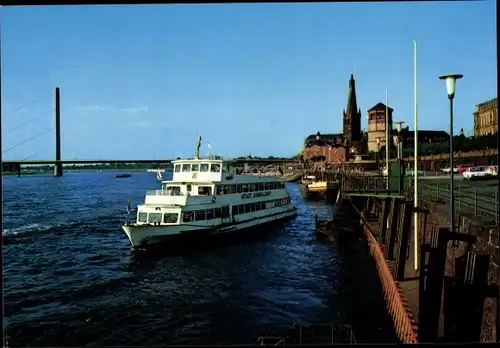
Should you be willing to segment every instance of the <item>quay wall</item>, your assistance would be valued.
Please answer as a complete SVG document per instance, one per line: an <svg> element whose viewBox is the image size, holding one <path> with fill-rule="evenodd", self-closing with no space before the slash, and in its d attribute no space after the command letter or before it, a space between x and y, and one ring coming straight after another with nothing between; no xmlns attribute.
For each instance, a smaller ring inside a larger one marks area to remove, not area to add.
<svg viewBox="0 0 500 348"><path fill-rule="evenodd" d="M371 257L375 264L382 291L386 304L386 308L393 321L394 329L399 340L403 343L409 344L418 343L418 328L412 312L408 306L408 302L398 282L394 280L394 271L391 266L386 261L383 249L374 237L372 232L367 224L364 224L363 233L366 239Z"/></svg>
<svg viewBox="0 0 500 348"><path fill-rule="evenodd" d="M479 220L470 218L466 216L458 216L455 223L458 227L460 232L470 234L477 236L477 241L473 246L473 251L483 254L487 254L491 256L490 265L488 272L488 282L491 284L500 284L499 230L498 226L490 226ZM484 310L481 331L481 343L500 342L500 332L497 332L497 317L498 299L491 298L487 298L484 305ZM430 213L429 219L431 219L440 227L446 227L450 225L450 217L445 205L427 201L423 204L429 209ZM448 245L445 273L446 276L453 276L454 272L456 259L466 253L466 244L462 242L454 246L450 242Z"/></svg>
<svg viewBox="0 0 500 348"><path fill-rule="evenodd" d="M376 236L380 235L380 226L367 220L368 212L361 209L357 212L365 222L363 226L363 233L367 243L371 257L376 266L379 281L386 303L386 308L393 321L394 328L399 340L404 343L419 343L418 316L418 297L419 285L418 280L400 283L396 279L393 261L387 261L384 246L377 240ZM459 216L456 222L460 232L477 236L477 241L473 246L472 252L491 255L490 266L488 272L488 284L500 284L499 231L497 226L490 226L466 216ZM433 230L449 226L449 220L447 210L443 204L430 201L423 201L419 204L428 211L425 221L419 220L419 233L421 237L421 242L428 243ZM480 342L484 343L499 342L500 338L496 328L498 327L497 318L497 298L486 298L484 305ZM447 244L445 270L445 276L454 276L456 259L464 255L467 251L465 242L451 242ZM409 255L405 268L413 269L413 255ZM443 313L441 312L439 335L443 336ZM412 219L410 236L413 236L414 227ZM413 251L413 244L408 248ZM444 300L444 292L441 299Z"/></svg>

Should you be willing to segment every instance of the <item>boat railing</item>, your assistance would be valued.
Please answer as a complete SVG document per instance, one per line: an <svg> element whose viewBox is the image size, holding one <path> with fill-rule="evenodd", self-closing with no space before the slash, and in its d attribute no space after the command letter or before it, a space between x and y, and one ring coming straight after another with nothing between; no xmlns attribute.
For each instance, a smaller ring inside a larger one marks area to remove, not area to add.
<svg viewBox="0 0 500 348"><path fill-rule="evenodd" d="M192 205L211 204L215 203L215 197L211 196L195 195L173 194L169 191L163 190L150 190L146 192L146 203L155 204L155 203L160 204L186 205Z"/></svg>
<svg viewBox="0 0 500 348"><path fill-rule="evenodd" d="M148 190L146 193L147 196L182 196L180 195L174 195L169 191L159 189L157 190Z"/></svg>

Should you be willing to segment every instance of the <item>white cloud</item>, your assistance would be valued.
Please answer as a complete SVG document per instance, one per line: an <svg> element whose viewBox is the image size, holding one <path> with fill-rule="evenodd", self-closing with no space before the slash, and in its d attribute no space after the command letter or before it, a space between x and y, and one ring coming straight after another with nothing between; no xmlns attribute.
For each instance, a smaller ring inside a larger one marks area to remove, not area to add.
<svg viewBox="0 0 500 348"><path fill-rule="evenodd" d="M142 106L144 107L136 107L122 108L118 110L122 112L133 113L148 113L148 107Z"/></svg>
<svg viewBox="0 0 500 348"><path fill-rule="evenodd" d="M136 121L138 122L124 123L119 126L122 128L139 128L143 129L147 128L151 126L151 124L150 122L142 121Z"/></svg>
<svg viewBox="0 0 500 348"><path fill-rule="evenodd" d="M94 104L95 105L88 105L78 106L77 109L81 111L90 112L101 112L101 113L105 111L110 112L121 114L124 113L128 113L133 114L142 113L147 114L149 110L147 106L137 107L127 107L121 108L109 106L106 106Z"/></svg>
<svg viewBox="0 0 500 348"><path fill-rule="evenodd" d="M103 111L110 110L111 108L107 106L95 105L86 105L84 106L78 106L77 109L84 111Z"/></svg>

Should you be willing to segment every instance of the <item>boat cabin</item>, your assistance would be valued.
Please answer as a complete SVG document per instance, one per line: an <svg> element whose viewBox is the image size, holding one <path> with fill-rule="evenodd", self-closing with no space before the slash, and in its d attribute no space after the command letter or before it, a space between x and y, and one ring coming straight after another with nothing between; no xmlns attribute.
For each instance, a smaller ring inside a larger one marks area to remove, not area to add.
<svg viewBox="0 0 500 348"><path fill-rule="evenodd" d="M213 182L222 181L223 173L229 173L230 169L229 164L225 163L221 160L201 159L194 159L190 160L181 160L173 161L172 163L174 167L172 181L183 182Z"/></svg>

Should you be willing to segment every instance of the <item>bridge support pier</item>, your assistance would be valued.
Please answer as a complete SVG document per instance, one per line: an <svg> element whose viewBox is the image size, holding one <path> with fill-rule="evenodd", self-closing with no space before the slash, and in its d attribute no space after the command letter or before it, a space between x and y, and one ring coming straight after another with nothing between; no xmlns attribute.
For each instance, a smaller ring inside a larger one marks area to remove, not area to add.
<svg viewBox="0 0 500 348"><path fill-rule="evenodd" d="M56 87L55 94L55 128L56 146L55 153L56 161L61 161L61 152L60 121L60 91L59 87ZM63 171L61 162L56 162L54 166L54 176L59 177L63 176Z"/></svg>

